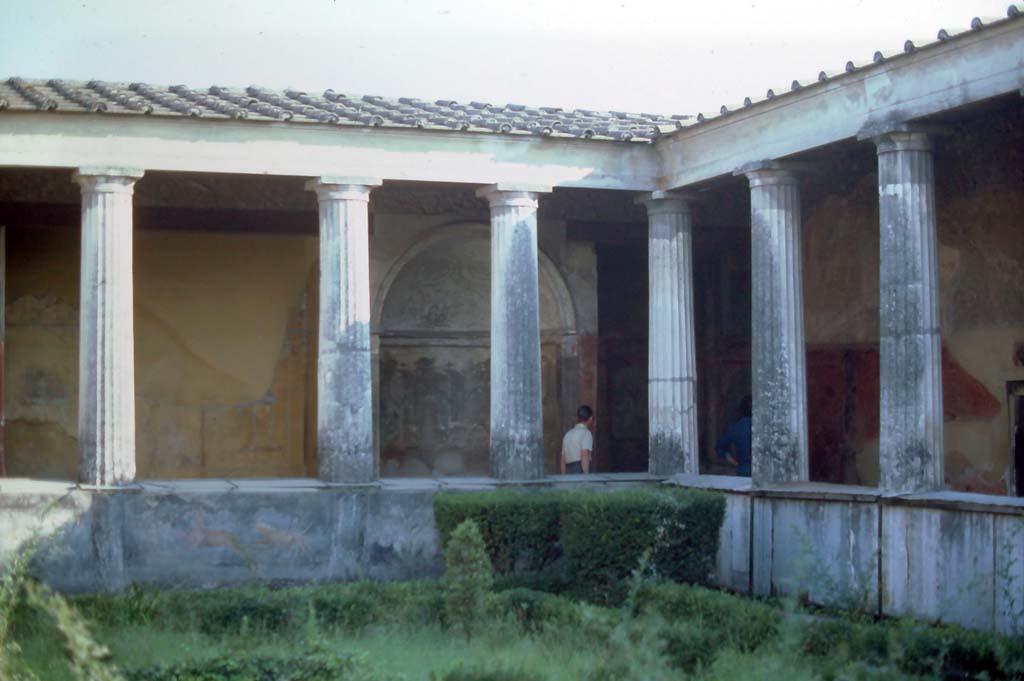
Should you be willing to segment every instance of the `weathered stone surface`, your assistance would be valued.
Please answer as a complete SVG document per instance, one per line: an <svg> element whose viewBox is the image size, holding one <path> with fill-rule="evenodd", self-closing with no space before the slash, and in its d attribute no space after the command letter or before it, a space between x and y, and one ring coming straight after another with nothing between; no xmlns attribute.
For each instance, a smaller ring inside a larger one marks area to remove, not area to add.
<svg viewBox="0 0 1024 681"><path fill-rule="evenodd" d="M993 608L998 602L1000 610L1008 607L1007 597L1019 599L1020 585L1015 592L995 593L994 557L1003 553L1020 556L1024 546L1024 532L1008 546L996 546L994 528L997 516L985 513L959 512L926 508L886 506L882 518L882 613L888 615L916 615L932 620L958 623L975 628L990 629L994 622Z"/></svg>
<svg viewBox="0 0 1024 681"><path fill-rule="evenodd" d="M491 380L490 447L492 475L499 479L532 479L541 477L544 473L538 268L537 221L538 191L504 189L497 185L483 188L480 193L490 201L492 216L491 254Z"/></svg>
<svg viewBox="0 0 1024 681"><path fill-rule="evenodd" d="M78 434L81 450L80 481L94 485L114 485L128 483L135 478L135 408L132 240L132 194L135 181L143 175L141 170L82 168L74 176L82 191L81 294L79 336L79 421Z"/></svg>
<svg viewBox="0 0 1024 681"><path fill-rule="evenodd" d="M756 485L809 479L806 368L802 275L800 194L797 175L783 165L767 162L743 170L751 184L752 266L753 441L752 476Z"/></svg>
<svg viewBox="0 0 1024 681"><path fill-rule="evenodd" d="M674 476L670 484L722 490L728 497L714 581L744 592L743 565L752 568L751 591L756 594L805 594L812 602L854 606L879 614L912 616L1008 632L1020 625L1020 591L1024 582L1024 573L1019 556L1024 555L1024 499L952 492L886 497L871 488L804 483L752 489L737 487L734 478L706 476Z"/></svg>
<svg viewBox="0 0 1024 681"><path fill-rule="evenodd" d="M649 435L648 452L649 470L652 474L667 475L678 473L697 474L699 469L696 356L694 331L692 214L689 196L656 193L641 197L649 215L649 304L648 405Z"/></svg>
<svg viewBox="0 0 1024 681"><path fill-rule="evenodd" d="M926 134L914 132L893 132L878 139L880 222L881 226L880 309L880 371L881 409L880 451L881 487L887 491L908 492L942 488L944 479L942 367L936 220L931 145Z"/></svg>
<svg viewBox="0 0 1024 681"><path fill-rule="evenodd" d="M755 561L753 579L761 594L801 596L805 595L816 603L872 610L878 602L878 573L879 549L878 522L880 510L876 503L842 500L764 498L753 500L755 517L759 518L755 539L757 544L768 543L770 556L762 550L758 555L763 559Z"/></svg>
<svg viewBox="0 0 1024 681"><path fill-rule="evenodd" d="M66 484L0 480L0 562L37 532L45 539L36 564L45 580L63 591L124 589L131 583L164 587L211 588L254 582L301 582L360 578L397 579L436 576L442 571L441 549L433 519L433 495L441 491L498 489L503 483L493 478L451 478L440 480L384 480L377 486L331 486L314 479L157 481L109 493L72 490ZM1009 632L1019 621L1019 590L1024 578L1018 557L1024 552L1024 500L954 492L886 497L869 488L806 483L759 488L730 476L673 476L669 484L718 490L726 495L726 511L713 581L729 588L763 594L805 594L815 603L857 605L875 613L911 615ZM659 478L645 474L555 476L526 485L612 489L662 483ZM879 600L879 567L883 594Z"/></svg>
<svg viewBox="0 0 1024 681"><path fill-rule="evenodd" d="M368 205L370 192L380 181L337 178L319 178L307 186L317 192L320 212L320 303L318 361L318 414L317 437L318 468L321 479L336 482L360 483L372 481L378 476L374 452L374 437L370 332L370 291L368 225Z"/></svg>
<svg viewBox="0 0 1024 681"><path fill-rule="evenodd" d="M83 492L49 489L19 489L6 484L0 492L0 521L6 529L0 540L0 561L5 560L37 532L45 539L37 563L48 583L64 591L122 590L132 583L168 588L211 588L257 582L303 582L361 578L406 579L440 575L443 564L432 509L433 489L326 488L316 480L248 481L238 485L208 480L221 486L180 482L143 485L143 491Z"/></svg>
<svg viewBox="0 0 1024 681"><path fill-rule="evenodd" d="M994 541L994 565L995 626L997 630L1005 632L1019 632L1024 624L1024 601L1021 596L1024 592L1024 561L1021 557L1024 552L1024 515L1002 515L994 517L995 530Z"/></svg>

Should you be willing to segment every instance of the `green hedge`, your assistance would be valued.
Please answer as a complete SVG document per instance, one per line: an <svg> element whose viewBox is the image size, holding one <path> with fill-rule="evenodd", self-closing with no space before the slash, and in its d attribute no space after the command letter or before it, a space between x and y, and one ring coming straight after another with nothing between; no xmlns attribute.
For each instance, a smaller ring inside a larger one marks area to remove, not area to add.
<svg viewBox="0 0 1024 681"><path fill-rule="evenodd" d="M338 583L274 590L263 588L243 588L201 592L179 591L135 591L119 595L93 595L76 597L71 601L88 619L104 626L128 626L146 624L180 630L197 630L209 635L233 634L244 630L273 633L299 627L314 613L319 625L330 630L357 631L365 627L378 624L400 624L427 625L445 622L443 585L433 579L395 583L367 582ZM135 607L143 601L146 607Z"/></svg>
<svg viewBox="0 0 1024 681"><path fill-rule="evenodd" d="M362 681L368 677L362 665L352 657L328 652L317 652L285 657L254 655L233 655L220 657L210 660L195 660L164 667L158 666L135 669L124 673L125 681L348 681Z"/></svg>
<svg viewBox="0 0 1024 681"><path fill-rule="evenodd" d="M459 668L439 677L432 673L430 677L431 681L545 681L545 677L522 670L497 668L498 669L465 669Z"/></svg>
<svg viewBox="0 0 1024 681"><path fill-rule="evenodd" d="M743 651L751 651L772 640L778 635L782 621L782 612L775 606L755 599L683 584L655 583L645 583L637 589L632 600L633 614L656 613L671 622L694 622L720 642Z"/></svg>
<svg viewBox="0 0 1024 681"><path fill-rule="evenodd" d="M724 496L713 492L660 488L646 488L616 491L504 490L473 493L444 493L434 497L435 521L444 544L458 523L472 518L479 526L496 574L508 577L497 584L544 588L599 602L618 602L625 594L627 576L638 567L644 554L662 578L701 584L709 579L717 549L725 507Z"/></svg>
<svg viewBox="0 0 1024 681"><path fill-rule="evenodd" d="M445 547L452 532L463 520L470 519L475 521L483 538L496 573L502 575L517 572L540 572L551 566L560 556L559 539L560 517L565 494L548 490L530 492L513 490L494 490L496 491L438 494L434 502L435 522Z"/></svg>

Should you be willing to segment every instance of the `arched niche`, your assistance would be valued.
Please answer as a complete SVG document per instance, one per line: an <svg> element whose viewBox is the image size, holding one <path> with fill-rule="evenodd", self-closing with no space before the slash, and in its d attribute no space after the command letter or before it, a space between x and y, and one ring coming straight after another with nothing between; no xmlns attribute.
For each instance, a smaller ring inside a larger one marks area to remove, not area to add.
<svg viewBox="0 0 1024 681"><path fill-rule="evenodd" d="M379 288L374 305L375 334L379 343L378 416L381 475L388 477L486 475L489 470L490 341L490 225L475 223L459 223L431 231L429 236L417 242L392 265ZM542 380L546 465L550 471L555 468L567 405L574 406L577 373L576 316L571 295L556 265L541 251L538 262L541 328Z"/></svg>

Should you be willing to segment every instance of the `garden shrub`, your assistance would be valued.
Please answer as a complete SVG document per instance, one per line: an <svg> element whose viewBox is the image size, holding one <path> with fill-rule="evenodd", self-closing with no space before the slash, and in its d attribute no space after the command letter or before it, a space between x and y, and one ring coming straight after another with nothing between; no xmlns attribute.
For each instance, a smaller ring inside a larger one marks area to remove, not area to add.
<svg viewBox="0 0 1024 681"><path fill-rule="evenodd" d="M751 651L778 636L782 615L777 608L759 601L722 592L684 584L658 583L643 583L635 589L633 606L635 616L645 612L658 614L671 622L695 621L722 642L743 651Z"/></svg>
<svg viewBox="0 0 1024 681"><path fill-rule="evenodd" d="M565 571L572 577L576 593L585 599L614 603L624 595L624 582L647 552L657 575L670 580L700 584L708 583L718 547L720 528L724 518L724 498L719 494L697 490L638 489L601 494L574 492L567 496L562 515L562 540L565 557Z"/></svg>
<svg viewBox="0 0 1024 681"><path fill-rule="evenodd" d="M718 651L724 646L723 639L717 636L711 629L692 622L683 622L667 629L663 636L664 646L664 652L671 666L684 672L691 673L697 669L707 667L713 660Z"/></svg>
<svg viewBox="0 0 1024 681"><path fill-rule="evenodd" d="M327 629L358 630L371 625L397 623L428 625L444 622L444 586L435 580L418 580L405 582L384 583L366 581L328 584L272 590L261 588L241 588L199 592L180 591L148 592L137 590L124 595L78 596L72 601L87 618L99 624L112 627L144 624L179 630L199 630L208 635L234 634L243 630L271 633L285 630L306 620L311 605L320 625ZM134 600L150 603L144 607L130 605Z"/></svg>
<svg viewBox="0 0 1024 681"><path fill-rule="evenodd" d="M224 593L225 598L212 598L202 605L196 614L200 616L200 630L208 634L215 634L225 632L236 632L247 627L254 630L270 632L279 631L296 622L301 614L293 598L281 592L259 591L244 591L236 594Z"/></svg>
<svg viewBox="0 0 1024 681"><path fill-rule="evenodd" d="M353 657L322 650L284 657L261 655L227 655L208 660L192 660L164 667L146 667L128 671L124 675L127 681L355 681L367 681L371 678L361 664Z"/></svg>
<svg viewBox="0 0 1024 681"><path fill-rule="evenodd" d="M451 493L435 495L435 521L444 542L461 520L472 519L478 524L495 572L501 577L500 588L521 586L570 594L600 603L617 603L625 595L624 582L645 553L660 576L677 581L707 583L718 547L719 532L724 516L724 499L720 494L698 490L649 488L606 492L545 490L531 491L504 490L475 493Z"/></svg>
<svg viewBox="0 0 1024 681"><path fill-rule="evenodd" d="M467 669L459 668L449 672L442 677L431 674L431 681L545 681L544 677L535 673L514 669Z"/></svg>
<svg viewBox="0 0 1024 681"><path fill-rule="evenodd" d="M445 550L445 610L449 623L459 625L468 639L476 625L485 615L490 588L493 580L489 558L475 521L468 519L461 522L450 535Z"/></svg>
<svg viewBox="0 0 1024 681"><path fill-rule="evenodd" d="M357 582L316 587L308 589L308 597L318 617L320 624L326 628L354 631L376 624L404 624L426 626L444 621L445 595L444 584L435 581L420 580L405 582L384 583L378 582ZM297 596L307 595L303 589Z"/></svg>
<svg viewBox="0 0 1024 681"><path fill-rule="evenodd" d="M907 673L918 675L933 675L945 678L977 678L982 675L990 679L1014 678L1005 674L998 659L995 643L1000 637L987 632L981 632L950 625L933 626L915 620L905 619L891 625L890 651L899 667Z"/></svg>
<svg viewBox="0 0 1024 681"><path fill-rule="evenodd" d="M559 536L559 523L564 493L550 490L540 490L531 492L516 490L497 490L493 491L443 494L436 495L434 503L435 522L443 545L447 545L448 539L458 524L471 518L477 525L486 546L493 568L497 574L509 574L515 572L539 572L551 566L560 557Z"/></svg>
<svg viewBox="0 0 1024 681"><path fill-rule="evenodd" d="M512 617L528 632L538 632L547 624L560 625L577 625L580 620L579 606L570 600L554 594L522 588L514 588L496 594L493 601L494 608L500 613L504 613Z"/></svg>
<svg viewBox="0 0 1024 681"><path fill-rule="evenodd" d="M1024 641L991 633L972 630L953 625L932 625L912 619L873 621L843 617L812 617L804 622L800 635L800 653L830 661L830 663L866 669L871 664L880 678L897 671L908 675L949 679L985 678L990 679L1024 679L1023 657ZM1016 654L1012 653L1014 645L1019 646Z"/></svg>

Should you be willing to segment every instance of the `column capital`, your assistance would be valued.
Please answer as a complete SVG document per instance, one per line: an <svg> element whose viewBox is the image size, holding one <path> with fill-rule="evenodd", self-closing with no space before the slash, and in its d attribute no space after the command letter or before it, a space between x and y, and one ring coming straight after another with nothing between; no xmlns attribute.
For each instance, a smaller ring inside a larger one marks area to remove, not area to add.
<svg viewBox="0 0 1024 681"><path fill-rule="evenodd" d="M73 173L71 181L79 185L83 193L133 193L134 183L144 175L144 170L135 168L99 166L83 166Z"/></svg>
<svg viewBox="0 0 1024 681"><path fill-rule="evenodd" d="M932 151L932 140L936 137L952 135L952 130L946 126L898 121L869 122L858 132L857 139L861 141L869 140L875 143L879 154L900 151Z"/></svg>
<svg viewBox="0 0 1024 681"><path fill-rule="evenodd" d="M503 206L537 207L540 193L550 193L553 188L549 185L522 183L499 183L479 187L476 191L476 196L487 200L492 208Z"/></svg>
<svg viewBox="0 0 1024 681"><path fill-rule="evenodd" d="M931 134L923 131L894 131L873 138L878 155L889 153L907 151L931 152L933 148Z"/></svg>
<svg viewBox="0 0 1024 681"><path fill-rule="evenodd" d="M692 205L696 200L696 193L682 190L657 190L638 194L635 198L634 203L645 205L648 215L671 213L691 213Z"/></svg>
<svg viewBox="0 0 1024 681"><path fill-rule="evenodd" d="M382 184L382 179L362 176L322 176L308 180L304 185L306 190L315 192L319 201L332 200L340 200L368 202L371 191Z"/></svg>
<svg viewBox="0 0 1024 681"><path fill-rule="evenodd" d="M744 175L748 178L751 187L766 185L799 185L799 175L810 171L811 167L805 163L776 161L771 159L747 163L733 171L734 176Z"/></svg>

